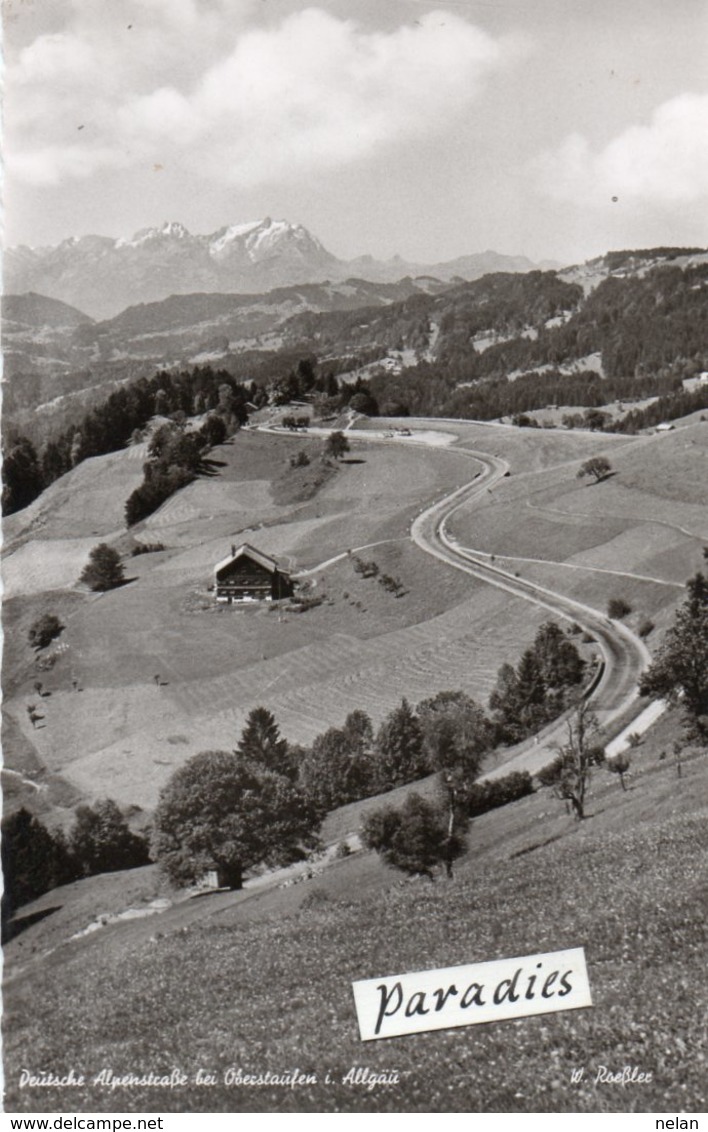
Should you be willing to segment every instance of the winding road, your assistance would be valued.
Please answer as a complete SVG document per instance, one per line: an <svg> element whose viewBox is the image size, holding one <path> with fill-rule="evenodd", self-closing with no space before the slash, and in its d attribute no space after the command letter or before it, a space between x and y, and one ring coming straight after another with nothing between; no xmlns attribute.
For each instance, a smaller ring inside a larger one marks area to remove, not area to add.
<svg viewBox="0 0 708 1132"><path fill-rule="evenodd" d="M601 727L607 727L629 710L639 698L638 683L641 674L652 659L644 642L620 621L612 621L595 608L534 582L523 579L493 563L492 556L461 545L446 532L446 524L458 509L483 499L510 470L507 462L499 456L471 449L450 446L446 448L472 460L483 469L475 478L447 494L418 515L411 526L410 537L424 551L467 574L545 609L552 614L577 624L595 639L603 660L597 679L591 683L587 698ZM567 740L566 715L517 747L508 762L483 776L493 778L517 770L538 771L554 758L557 746ZM626 733L633 730L643 732L665 709L664 701L656 701L649 712L643 711L606 749L613 756L626 746ZM416 446L425 443L415 432L405 436L347 427L349 439ZM435 418L407 419L408 425L442 423ZM306 573L313 573L344 556L339 555ZM328 436L328 429L312 427L307 432ZM483 423L455 420L446 423ZM260 426L263 431L284 431ZM507 429L512 427L500 424L494 427Z"/></svg>
<svg viewBox="0 0 708 1132"><path fill-rule="evenodd" d="M411 538L420 548L442 561L484 582L537 605L560 617L578 624L596 640L604 662L600 677L589 693L588 699L601 726L607 726L625 713L638 698L638 679L651 658L644 642L621 622L611 621L592 607L533 582L522 579L491 563L489 558L461 545L447 534L446 524L458 509L486 496L509 469L505 460L485 453L464 449L465 453L484 467L481 474L424 510L411 525ZM567 738L565 721L561 719L551 724L518 751L508 762L485 776L490 779L517 770L538 771L554 757L556 746Z"/></svg>

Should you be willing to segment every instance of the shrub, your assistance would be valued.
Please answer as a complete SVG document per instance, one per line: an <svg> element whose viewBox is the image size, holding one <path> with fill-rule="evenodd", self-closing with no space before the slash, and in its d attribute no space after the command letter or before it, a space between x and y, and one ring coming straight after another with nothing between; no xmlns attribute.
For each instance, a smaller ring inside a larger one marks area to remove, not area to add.
<svg viewBox="0 0 708 1132"><path fill-rule="evenodd" d="M367 561L363 560L356 555L352 560L354 571L365 578L378 577L380 570L378 564L373 560Z"/></svg>
<svg viewBox="0 0 708 1132"><path fill-rule="evenodd" d="M394 593L397 597L402 596L403 590L403 585L399 579L386 574L381 574L378 579L380 585L388 592Z"/></svg>
<svg viewBox="0 0 708 1132"><path fill-rule="evenodd" d="M28 639L30 644L33 648L40 649L45 647L50 644L52 640L59 636L64 627L57 616L53 614L44 614L33 622L28 631Z"/></svg>
<svg viewBox="0 0 708 1132"><path fill-rule="evenodd" d="M655 627L654 622L649 619L645 619L641 624L638 630L638 635L643 639L649 636Z"/></svg>
<svg viewBox="0 0 708 1132"><path fill-rule="evenodd" d="M138 556L149 553L154 553L159 552L165 549L164 543L159 542L154 543L139 543L133 547L130 553L132 557Z"/></svg>
<svg viewBox="0 0 708 1132"><path fill-rule="evenodd" d="M632 612L632 607L623 597L613 597L608 601L607 610L608 616L612 619L616 619L621 620Z"/></svg>
<svg viewBox="0 0 708 1132"><path fill-rule="evenodd" d="M286 606L289 612L301 613L317 607L323 603L325 599L323 595L315 595L311 596L297 597L292 605Z"/></svg>
<svg viewBox="0 0 708 1132"><path fill-rule="evenodd" d="M531 776L527 771L511 773L501 778L484 782L475 783L469 788L468 801L469 813L472 817L477 816L517 800L533 792L533 784Z"/></svg>
<svg viewBox="0 0 708 1132"><path fill-rule="evenodd" d="M294 468L307 466L311 463L310 458L303 449L296 454L289 457L289 464L291 468Z"/></svg>

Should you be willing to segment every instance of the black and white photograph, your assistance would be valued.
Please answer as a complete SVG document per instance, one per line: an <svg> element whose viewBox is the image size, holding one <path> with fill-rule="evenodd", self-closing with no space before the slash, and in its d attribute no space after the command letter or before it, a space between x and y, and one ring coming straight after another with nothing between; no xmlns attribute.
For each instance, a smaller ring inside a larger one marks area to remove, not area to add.
<svg viewBox="0 0 708 1132"><path fill-rule="evenodd" d="M698 1129L708 1092L708 3L696 0L3 0L2 563L2 1068L5 1112L16 1114L134 1114L133 1128L170 1128L170 1114L283 1113L482 1114L654 1114L646 1128Z"/></svg>

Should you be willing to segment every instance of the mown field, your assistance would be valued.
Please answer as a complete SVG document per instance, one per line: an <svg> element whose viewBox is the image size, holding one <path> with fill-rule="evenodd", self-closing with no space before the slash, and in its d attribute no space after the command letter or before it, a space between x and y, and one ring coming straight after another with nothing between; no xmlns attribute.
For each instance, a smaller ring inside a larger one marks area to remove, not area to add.
<svg viewBox="0 0 708 1132"><path fill-rule="evenodd" d="M671 752L678 721L669 714L634 752L627 792L605 769L595 772L586 821L578 825L547 790L474 821L467 851L452 881L403 880L371 854L359 853L294 886L216 895L181 902L161 915L107 927L69 942L68 938L98 915L153 899L158 889L154 869L89 880L48 894L24 911L37 921L8 945L5 1002L6 1107L26 1111L200 1111L463 1112L608 1111L701 1112L707 1103L708 991L704 975L708 881L708 766L705 753L691 748L679 779ZM361 1044L350 986L352 980L575 947L585 948L593 1005L587 1009ZM170 1073L176 1067L189 1077L183 1088L107 1088L92 1081L106 1068L116 1074ZM223 1075L232 1067L251 1074L301 1072L317 1074L318 1084L297 1088L226 1086ZM18 1088L21 1068L86 1075L82 1089ZM341 1080L354 1065L399 1076L399 1082L370 1090ZM600 1065L619 1073L626 1065L652 1077L641 1084L625 1085L595 1082ZM197 1086L197 1071L214 1075L215 1085ZM581 1082L571 1083L571 1070L585 1069Z"/></svg>
<svg viewBox="0 0 708 1132"><path fill-rule="evenodd" d="M689 576L703 566L702 548L708 540L708 516L705 506L705 473L708 469L708 429L703 422L689 421L670 434L645 436L626 445L597 435L593 454L606 455L612 466L612 475L600 482L577 478L582 458L526 476L512 463L512 475L499 484L480 506L459 509L447 524L448 533L464 545L494 556L498 564L529 579L604 610L609 597L623 596L633 608L627 623L636 630L649 617L659 629L665 626ZM495 450L506 456L503 441Z"/></svg>
<svg viewBox="0 0 708 1132"><path fill-rule="evenodd" d="M701 564L701 546L708 533L696 467L706 456L706 426L695 421L667 435L636 438L440 422L437 431L458 437L454 447L365 440L366 428L358 431L347 460L323 477L317 469L321 439L244 431L212 453L214 473L180 491L129 535L121 526L124 500L140 478L144 445L82 463L7 524L5 627L8 634L4 671L7 765L30 779L29 785L13 779L11 802L46 811L75 796L112 796L120 803L150 810L168 776L192 754L208 748L233 749L250 709L266 702L289 740L306 743L359 707L377 723L404 696L415 702L439 690L457 687L486 702L501 663L516 661L544 617L540 608L491 588L420 552L409 540L410 524L421 509L479 472L476 450L506 459L511 473L472 508L460 508L447 525L462 544L493 555L509 570L604 609L610 596L625 596L633 610L627 623L636 630L648 618L657 626L648 644L658 642L690 574ZM208 590L213 564L242 540L251 542L300 574L301 591L322 601L307 612L215 607ZM127 585L104 595L89 595L75 584L90 547L106 538L128 551L135 540L163 544L163 551L126 559ZM46 675L40 725L33 729L26 713L37 674L25 634L33 619L45 611L57 612L65 625L56 666ZM397 598L352 569L357 554L400 580L404 595ZM615 474L598 485L576 479L580 462L599 451L609 454ZM303 448L313 456L311 466L292 470L288 459Z"/></svg>
<svg viewBox="0 0 708 1132"><path fill-rule="evenodd" d="M129 536L120 531L120 507L140 472L142 454L134 449L89 461L58 481L27 512L11 518L8 533L5 623L14 632L5 667L8 766L16 771L27 765L27 749L46 770L41 803L57 801L57 776L83 796L112 796L120 803L150 809L171 772L199 749L234 748L249 710L266 701L290 741L309 742L327 726L340 725L349 710L363 707L377 723L405 695L414 702L440 689L463 687L482 701L488 698L500 663L515 660L539 627L539 610L519 600L512 600L419 552L407 539L411 522L420 509L473 476L481 466L472 457L446 449L353 442L353 450L332 475L310 483L322 440L244 431L213 453L215 474L183 489ZM301 591L323 600L305 614L269 609L216 608L208 591L213 564L240 541L248 541L302 573ZM87 595L75 584L90 547L105 538L128 550L132 540L163 544L165 550L125 560L128 584L104 595ZM33 729L26 714L36 674L25 634L34 617L46 611L56 611L65 625L56 666L46 675L41 724ZM398 599L352 569L356 553L402 581L403 595ZM564 458L569 441L546 442L536 464ZM312 453L313 464L295 472L288 457L304 448ZM41 800L30 786L24 800L36 809ZM94 488L102 508L85 503Z"/></svg>

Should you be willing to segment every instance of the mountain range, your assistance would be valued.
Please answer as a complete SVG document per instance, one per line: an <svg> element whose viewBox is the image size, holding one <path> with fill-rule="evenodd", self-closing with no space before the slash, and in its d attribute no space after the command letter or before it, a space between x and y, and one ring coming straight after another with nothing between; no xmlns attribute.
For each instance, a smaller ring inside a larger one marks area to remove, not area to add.
<svg viewBox="0 0 708 1132"><path fill-rule="evenodd" d="M406 276L433 276L442 282L473 280L493 271L526 272L537 266L523 256L505 256L491 251L459 257L451 261L429 265L407 262L397 256L384 262L367 255L348 261L336 258L304 226L268 217L262 220L228 226L206 235L193 235L179 222L167 222L159 227L140 230L130 239L90 235L69 238L54 246L34 248L25 245L8 249L5 255L5 293L35 292L68 303L96 319L109 319L131 305L159 301L171 295L204 292L257 293L301 283L341 282L349 278L392 284Z"/></svg>

